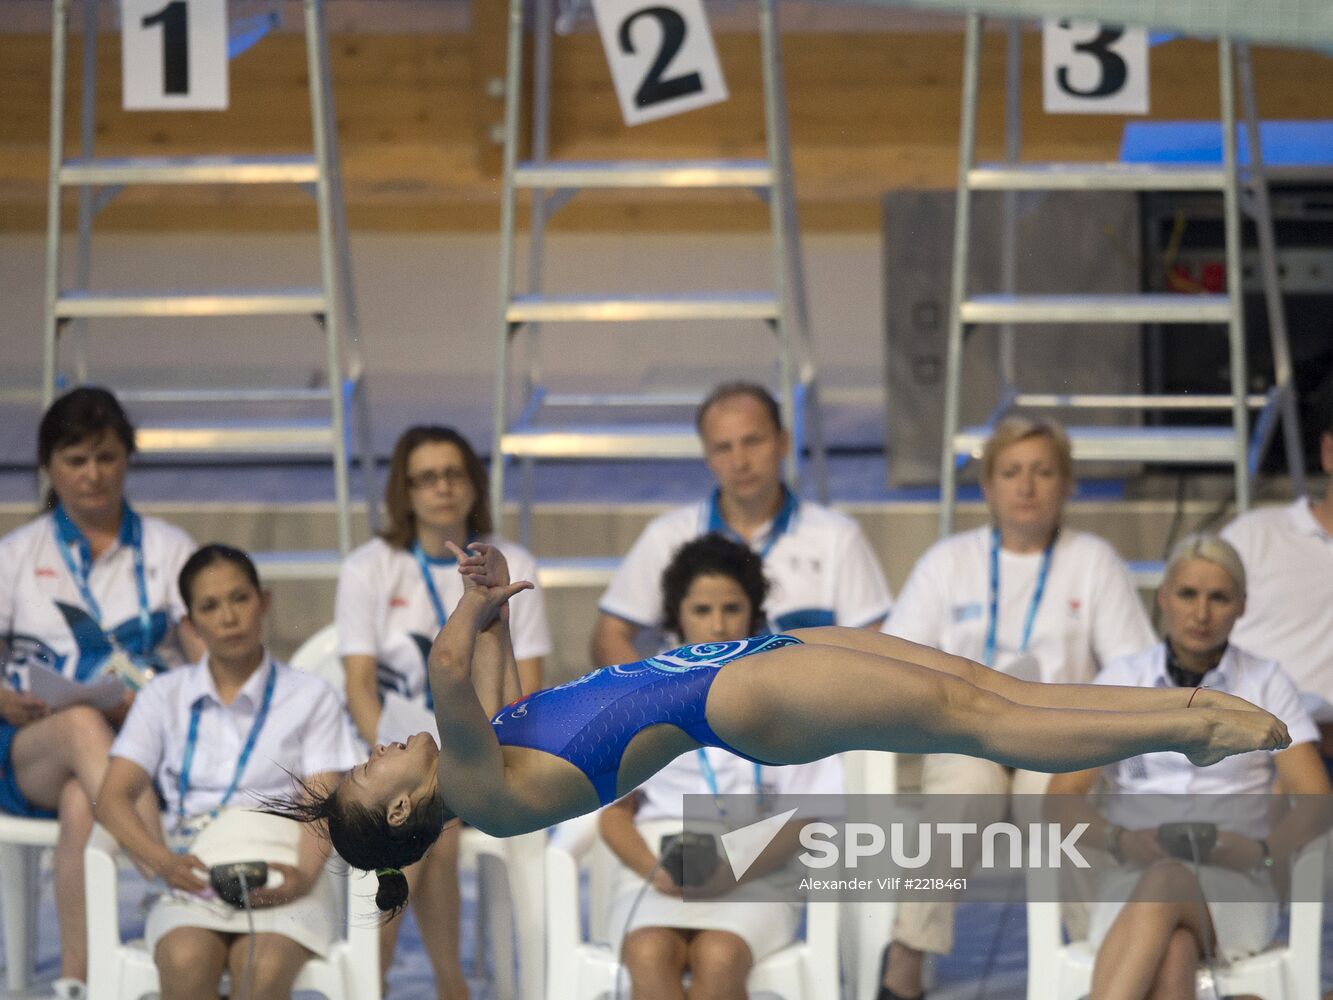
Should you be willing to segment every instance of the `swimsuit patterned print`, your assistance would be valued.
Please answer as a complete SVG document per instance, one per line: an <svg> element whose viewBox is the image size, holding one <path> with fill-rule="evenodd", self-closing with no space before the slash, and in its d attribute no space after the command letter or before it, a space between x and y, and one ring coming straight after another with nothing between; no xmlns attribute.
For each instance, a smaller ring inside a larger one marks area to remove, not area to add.
<svg viewBox="0 0 1333 1000"><path fill-rule="evenodd" d="M603 805L615 800L618 771L626 748L635 735L647 727L663 723L677 726L702 745L722 748L753 761L721 740L704 717L708 693L720 667L746 656L801 643L792 636L779 634L681 647L635 663L598 669L565 684L537 692L501 709L491 720L500 744L535 749L567 759L589 777Z"/></svg>

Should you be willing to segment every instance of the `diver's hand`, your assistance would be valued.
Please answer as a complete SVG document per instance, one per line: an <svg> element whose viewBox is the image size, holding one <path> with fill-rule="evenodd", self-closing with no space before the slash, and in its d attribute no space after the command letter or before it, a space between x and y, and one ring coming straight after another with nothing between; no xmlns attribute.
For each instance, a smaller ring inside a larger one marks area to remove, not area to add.
<svg viewBox="0 0 1333 1000"><path fill-rule="evenodd" d="M483 598L491 611L497 611L514 595L524 590L533 589L533 583L526 581L510 582L507 563L501 551L488 543L476 542L470 543L466 552L451 542L447 545L459 560L459 571L463 578L465 592L474 592Z"/></svg>

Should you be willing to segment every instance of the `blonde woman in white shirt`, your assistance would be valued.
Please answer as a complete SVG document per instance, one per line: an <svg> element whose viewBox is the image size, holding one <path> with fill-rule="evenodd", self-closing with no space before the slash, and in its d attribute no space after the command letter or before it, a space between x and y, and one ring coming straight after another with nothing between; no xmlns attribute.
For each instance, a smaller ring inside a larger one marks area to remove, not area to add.
<svg viewBox="0 0 1333 1000"><path fill-rule="evenodd" d="M406 742L415 732L434 729L433 706L425 661L432 642L462 595L463 582L448 546L480 541L498 546L521 578L536 579L536 561L523 547L495 536L488 503L485 468L468 441L452 428L419 424L401 434L392 454L385 494L389 525L383 534L350 553L340 571L335 614L340 652L346 671L348 708L362 738L370 745ZM467 997L458 949L459 899L457 868L459 827L448 829L423 861L406 870L413 907L441 998ZM552 649L542 593L536 589L517 595L511 602L510 627L520 680L524 693L540 688L543 659ZM401 921L397 917L384 925L381 941L382 969L390 968Z"/></svg>
<svg viewBox="0 0 1333 1000"><path fill-rule="evenodd" d="M341 914L334 889L325 873L327 841L315 826L292 826L295 865L260 857L283 876L280 885L251 892L256 932L251 995L237 996L246 975L248 946L246 914L203 906L189 897L210 889L204 862L186 850L191 836L229 806L254 808L289 792L293 774L314 788L330 786L357 761L359 751L337 694L323 679L277 664L263 647L262 629L269 600L247 555L223 545L208 545L192 556L180 574L180 591L208 654L198 663L163 674L142 690L115 744L97 804L97 817L137 862L159 876L173 892L162 897L149 912L144 934L160 972L163 1000L193 1000L217 996L223 972L231 972L233 995L240 1000L289 997L300 968L312 954L323 954L336 937ZM174 852L131 806L156 783L167 806L167 828L180 852Z"/></svg>
<svg viewBox="0 0 1333 1000"><path fill-rule="evenodd" d="M1228 543L1213 536L1193 535L1181 540L1169 560L1157 601L1163 615L1164 642L1113 663L1096 679L1099 684L1167 688L1205 688L1238 696L1274 714L1289 727L1292 745L1273 754L1240 754L1209 768L1198 768L1174 754L1150 753L1103 767L1054 776L1047 794L1071 797L1059 803L1059 816L1089 822L1084 842L1109 849L1127 867L1104 880L1092 915L1090 941L1096 950L1091 997L1095 1000L1145 1000L1150 997L1193 1000L1196 967L1206 956L1232 960L1264 949L1276 934L1279 913L1272 871L1292 857L1321 827L1319 817L1303 806L1291 810L1272 826L1270 793L1278 782L1285 794L1324 798L1331 789L1316 748L1317 730L1301 703L1295 684L1279 664L1230 644L1229 635L1245 608L1246 576L1240 557ZM1191 862L1172 860L1158 842L1157 827L1165 819L1204 821L1220 803L1224 825L1201 871L1202 889ZM1114 793L1104 819L1083 799L1103 775ZM1169 796L1188 796L1189 815L1163 816ZM1142 802L1156 803L1144 816Z"/></svg>
<svg viewBox="0 0 1333 1000"><path fill-rule="evenodd" d="M1065 505L1074 489L1070 443L1062 427L1048 420L1015 414L999 421L982 455L982 486L991 517L990 525L941 539L917 562L883 631L965 657L1025 680L1065 683L1087 683L1107 661L1148 647L1155 637L1127 570L1112 546L1096 536L1062 526ZM950 754L931 754L925 758L922 781L925 792L952 795L968 803L967 821L982 823L1001 819L1005 794L1041 794L1050 776L1008 769L989 761ZM914 1000L921 995L921 972L924 953L948 954L953 946L953 905L944 901L902 904L899 908L879 1000Z"/></svg>

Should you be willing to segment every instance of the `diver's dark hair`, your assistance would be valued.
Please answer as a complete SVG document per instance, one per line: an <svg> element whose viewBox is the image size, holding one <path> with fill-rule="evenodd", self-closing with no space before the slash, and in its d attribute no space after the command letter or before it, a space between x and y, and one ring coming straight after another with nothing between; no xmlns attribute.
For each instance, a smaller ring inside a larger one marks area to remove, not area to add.
<svg viewBox="0 0 1333 1000"><path fill-rule="evenodd" d="M687 543L677 550L662 576L663 608L663 626L677 635L682 635L680 624L680 608L690 587L698 577L714 575L727 577L737 582L750 602L751 612L749 630L752 635L762 630L765 621L764 602L770 586L764 575L762 558L747 546L732 541L717 533L710 533Z"/></svg>
<svg viewBox="0 0 1333 1000"><path fill-rule="evenodd" d="M222 543L209 543L196 550L183 565L178 576L178 589L188 614L191 608L193 586L196 578L201 571L215 563L224 562L232 564L245 575L257 591L262 591L259 575L253 562L244 551Z"/></svg>
<svg viewBox="0 0 1333 1000"><path fill-rule="evenodd" d="M292 797L264 800L264 812L306 823L324 823L334 849L349 866L376 873L378 884L375 901L378 909L395 917L407 905L409 885L401 870L420 860L439 837L450 815L438 790L430 799L417 804L403 823L397 826L390 825L385 813L340 798L341 782L328 792L296 777L297 791Z"/></svg>

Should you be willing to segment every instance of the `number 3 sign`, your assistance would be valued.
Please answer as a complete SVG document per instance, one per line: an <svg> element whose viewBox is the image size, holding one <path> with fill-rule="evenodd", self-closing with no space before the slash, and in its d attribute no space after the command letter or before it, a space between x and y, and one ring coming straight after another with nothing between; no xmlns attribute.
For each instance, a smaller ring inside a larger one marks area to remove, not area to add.
<svg viewBox="0 0 1333 1000"><path fill-rule="evenodd" d="M1146 114L1148 110L1148 44L1146 28L1138 27L1129 28L1086 21L1046 20L1043 26L1043 74L1044 110L1049 113L1103 113Z"/></svg>
<svg viewBox="0 0 1333 1000"><path fill-rule="evenodd" d="M123 103L126 110L225 110L228 103L228 32L226 0L122 0Z"/></svg>
<svg viewBox="0 0 1333 1000"><path fill-rule="evenodd" d="M593 0L593 7L624 119L631 126L727 100L728 94L701 0Z"/></svg>

